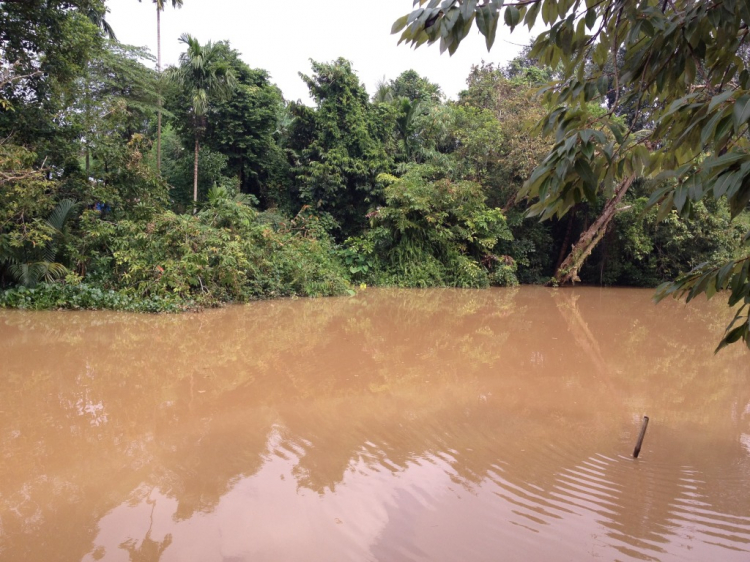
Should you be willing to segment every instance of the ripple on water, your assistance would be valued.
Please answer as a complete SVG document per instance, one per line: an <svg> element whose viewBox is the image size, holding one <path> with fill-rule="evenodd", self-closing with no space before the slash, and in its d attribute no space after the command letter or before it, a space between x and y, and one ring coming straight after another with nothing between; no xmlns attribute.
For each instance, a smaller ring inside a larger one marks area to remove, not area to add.
<svg viewBox="0 0 750 562"><path fill-rule="evenodd" d="M146 316L105 313L37 314L0 312L0 558L32 562L53 560L232 561L535 562L577 561L746 562L750 559L750 364L746 349L728 349L714 356L713 347L728 311L715 301L653 305L650 291L589 289L557 290L528 287L494 291L365 291L351 299L269 301L186 316ZM628 456L645 411L653 416L640 460Z"/></svg>

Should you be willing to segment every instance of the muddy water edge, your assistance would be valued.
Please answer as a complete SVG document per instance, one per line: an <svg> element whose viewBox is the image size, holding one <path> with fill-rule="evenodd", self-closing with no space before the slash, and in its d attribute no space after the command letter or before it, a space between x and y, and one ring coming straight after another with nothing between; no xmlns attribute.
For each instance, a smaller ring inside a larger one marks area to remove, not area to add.
<svg viewBox="0 0 750 562"><path fill-rule="evenodd" d="M156 316L99 312L0 312L0 561L326 561L333 560L414 561L750 560L750 352L738 346L712 354L729 314L721 302L652 304L649 290L583 288L566 290L526 287L494 290L367 290L351 298L269 301L193 314ZM638 461L630 457L644 413L652 418Z"/></svg>

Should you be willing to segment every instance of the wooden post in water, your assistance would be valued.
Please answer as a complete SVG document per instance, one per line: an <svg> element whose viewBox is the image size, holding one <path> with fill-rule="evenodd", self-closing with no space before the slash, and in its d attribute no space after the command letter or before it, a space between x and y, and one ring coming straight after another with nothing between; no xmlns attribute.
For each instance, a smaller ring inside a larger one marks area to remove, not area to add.
<svg viewBox="0 0 750 562"><path fill-rule="evenodd" d="M649 416L644 416L640 432L633 453L633 458L638 458L640 452L647 428L649 421Z"/></svg>

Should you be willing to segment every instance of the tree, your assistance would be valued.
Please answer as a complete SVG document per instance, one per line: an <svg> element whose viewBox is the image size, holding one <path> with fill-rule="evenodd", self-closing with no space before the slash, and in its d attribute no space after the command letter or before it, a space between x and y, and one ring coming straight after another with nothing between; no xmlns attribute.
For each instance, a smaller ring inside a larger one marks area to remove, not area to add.
<svg viewBox="0 0 750 562"><path fill-rule="evenodd" d="M394 99L393 91L391 83L384 77L377 82L375 92L372 97L372 103L391 103Z"/></svg>
<svg viewBox="0 0 750 562"><path fill-rule="evenodd" d="M264 184L272 173L271 169L276 159L274 135L280 114L283 110L283 98L279 89L271 83L267 71L251 68L240 59L240 54L226 43L219 43L220 55L233 72L237 83L231 94L225 99L216 101L212 106L212 118L207 124L204 142L212 149L225 155L228 160L229 171L238 178L241 191L264 197ZM175 107L175 111L179 114L181 108Z"/></svg>
<svg viewBox="0 0 750 562"><path fill-rule="evenodd" d="M0 138L12 137L12 143L33 148L37 158L60 174L76 167L78 155L77 132L69 120L59 118L67 108L67 101L78 80L86 74L88 62L102 49L105 40L99 28L91 20L92 12L103 16L105 9L103 2L96 0L46 1L34 0L27 2L0 2L0 73L4 77L0 82L0 105L12 110L0 111Z"/></svg>
<svg viewBox="0 0 750 562"><path fill-rule="evenodd" d="M111 41L116 42L117 38L114 29L111 25L105 18L105 11L98 9L94 6L90 6L87 12L87 15L90 21L101 30L104 35Z"/></svg>
<svg viewBox="0 0 750 562"><path fill-rule="evenodd" d="M498 256L494 254L501 241L511 241L512 237L500 208L487 208L480 184L469 181L453 181L444 177L442 169L428 165L413 165L400 179L383 173L381 180L385 185L385 203L370 214L372 228L364 239L371 246L379 265L376 281L389 285L412 287L447 286L468 287L485 287L491 284L497 285L516 284L514 263L505 256Z"/></svg>
<svg viewBox="0 0 750 562"><path fill-rule="evenodd" d="M153 61L152 57L145 48L134 47L113 42L107 42L102 50L92 55L85 74L78 79L69 94L63 115L78 131L84 154L86 174L90 172L90 160L96 149L115 144L126 145L135 134L146 135L149 131L152 120L158 109L158 77L153 69L146 67L141 61ZM105 150L98 150L98 155L103 156Z"/></svg>
<svg viewBox="0 0 750 562"><path fill-rule="evenodd" d="M342 239L359 233L367 224L366 214L373 203L379 200L382 190L376 180L378 174L389 169L390 161L384 147L384 138L387 133L382 127L382 116L370 102L366 91L347 60L340 58L330 63L319 63L312 60L313 76L301 75L316 105L315 110L295 103L292 108L295 119L288 144L295 152L297 177L300 183L300 203L309 205L319 212L328 214L335 222Z"/></svg>
<svg viewBox="0 0 750 562"><path fill-rule="evenodd" d="M162 70L161 61L161 36L160 25L161 13L165 7L165 0L152 0L156 7L157 25L157 73L161 74ZM161 140L162 118L161 106L162 102L160 95L159 100L159 109L157 117L157 170L161 170ZM183 7L183 0L171 0L172 7L176 9Z"/></svg>
<svg viewBox="0 0 750 562"><path fill-rule="evenodd" d="M527 181L522 194L536 200L529 212L543 218L561 216L582 201L605 200L601 214L582 235L555 275L559 283L574 281L581 265L605 233L636 177L669 179L651 195L650 204L659 206L659 219L673 211L688 218L704 197L726 198L733 218L745 210L750 200L750 143L747 134L750 117L750 69L742 55L749 41L750 10L747 3L734 0L644 0L636 3L619 0L520 0L503 7L504 1L450 0L445 2L417 0L418 8L395 22L392 32L402 31L401 40L416 46L440 41L441 50L453 53L475 23L485 37L488 49L492 47L501 15L511 31L522 23L532 27L540 16L547 27L534 41L530 55L545 65L560 69L562 78L542 91L550 111L540 124L543 132L555 135L555 145ZM729 305L742 304L718 348L741 339L750 347L750 254L726 262L704 264L659 289L658 296L687 295L687 301L704 292L709 298L720 291L729 290ZM618 116L618 108L635 108L630 124L639 123L641 114L648 114L649 128L638 130ZM609 111L600 111L605 101L610 101ZM606 98L614 90L614 101Z"/></svg>
<svg viewBox="0 0 750 562"><path fill-rule="evenodd" d="M396 128L402 138L405 156L408 162L412 157L411 142L411 138L415 133L415 118L420 110L420 99L413 100L403 97L399 99L398 107L399 113L396 119Z"/></svg>
<svg viewBox="0 0 750 562"><path fill-rule="evenodd" d="M439 85L431 82L426 78L422 77L414 70L408 70L399 75L395 80L391 81L391 90L394 99L404 97L413 102L415 101L439 103L443 99L443 94Z"/></svg>
<svg viewBox="0 0 750 562"><path fill-rule="evenodd" d="M179 41L187 46L187 50L180 55L179 66L170 68L169 78L188 95L189 103L190 126L194 136L194 169L193 198L194 204L198 199L198 163L200 139L206 127L206 120L211 101L227 99L236 85L236 81L234 73L227 63L220 56L223 47L210 41L205 45L200 45L197 39L188 34L183 34Z"/></svg>

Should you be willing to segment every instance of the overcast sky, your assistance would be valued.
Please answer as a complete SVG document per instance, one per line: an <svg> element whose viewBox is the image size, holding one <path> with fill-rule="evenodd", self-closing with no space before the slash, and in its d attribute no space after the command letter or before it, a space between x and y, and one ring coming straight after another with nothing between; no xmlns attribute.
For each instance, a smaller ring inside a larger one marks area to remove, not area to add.
<svg viewBox="0 0 750 562"><path fill-rule="evenodd" d="M324 62L343 57L348 59L371 95L382 76L393 79L405 70L413 69L437 84L453 99L464 87L471 65L482 61L504 63L513 58L531 38L526 28L517 28L512 37L501 24L492 52L488 53L482 36L474 28L453 57L440 54L438 45L422 46L417 51L404 45L397 46L398 36L390 34L392 22L412 9L412 0L286 0L282 2L251 0L185 0L183 9L172 9L170 0L165 0L166 8L162 15L162 51L163 65L175 64L182 49L177 38L183 33L191 33L201 42L228 40L250 66L267 70L286 98L310 103L309 92L297 73L310 73L309 59ZM156 13L152 0L108 0L109 20L121 42L150 48L156 55Z"/></svg>

